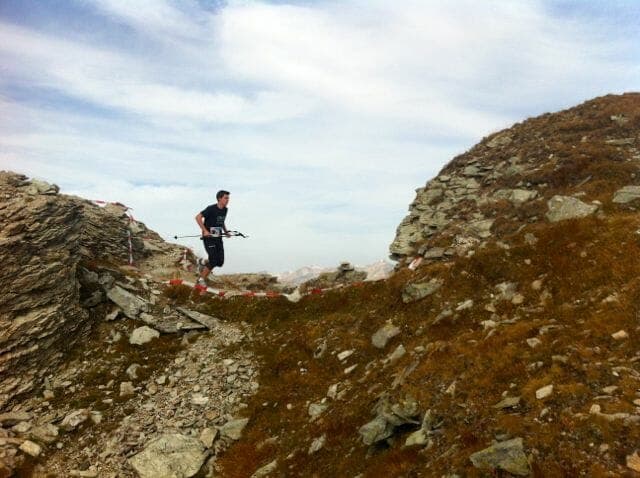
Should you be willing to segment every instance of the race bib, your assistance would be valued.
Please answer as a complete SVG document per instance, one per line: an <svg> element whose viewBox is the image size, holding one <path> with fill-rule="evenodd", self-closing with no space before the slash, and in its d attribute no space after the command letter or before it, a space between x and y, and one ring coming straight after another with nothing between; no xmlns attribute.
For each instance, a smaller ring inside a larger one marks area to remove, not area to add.
<svg viewBox="0 0 640 478"><path fill-rule="evenodd" d="M224 232L222 227L213 226L215 227L210 227L210 232L212 236L217 237L221 237Z"/></svg>

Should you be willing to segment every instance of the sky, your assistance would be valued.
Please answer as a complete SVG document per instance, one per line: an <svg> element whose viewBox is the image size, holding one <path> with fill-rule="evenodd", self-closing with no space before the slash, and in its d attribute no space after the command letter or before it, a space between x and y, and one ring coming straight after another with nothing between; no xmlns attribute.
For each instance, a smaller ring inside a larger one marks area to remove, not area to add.
<svg viewBox="0 0 640 478"><path fill-rule="evenodd" d="M362 266L388 257L388 247L418 188L435 176L446 163L488 135L529 117L566 108L600 95L640 90L640 1L551 1L393 0L292 1L140 0L0 0L0 167L60 185L62 192L97 200L121 202L132 208L133 216L163 236L199 234L195 215L214 201L219 188L231 191L227 226L251 237L227 239L225 272L286 271L309 265L334 266L344 259ZM204 254L197 238L179 242Z"/></svg>

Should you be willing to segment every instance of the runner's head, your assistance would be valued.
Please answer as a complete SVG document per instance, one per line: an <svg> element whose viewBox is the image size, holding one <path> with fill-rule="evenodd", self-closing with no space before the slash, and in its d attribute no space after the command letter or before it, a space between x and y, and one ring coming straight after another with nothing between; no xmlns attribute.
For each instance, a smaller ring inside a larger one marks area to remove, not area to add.
<svg viewBox="0 0 640 478"><path fill-rule="evenodd" d="M216 197L218 205L218 206L223 208L227 206L229 199L230 191L221 190L217 192Z"/></svg>

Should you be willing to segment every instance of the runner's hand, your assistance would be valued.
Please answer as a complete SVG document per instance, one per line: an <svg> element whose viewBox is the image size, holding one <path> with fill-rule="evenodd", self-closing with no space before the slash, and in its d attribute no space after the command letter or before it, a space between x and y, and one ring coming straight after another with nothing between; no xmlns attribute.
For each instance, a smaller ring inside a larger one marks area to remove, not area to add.
<svg viewBox="0 0 640 478"><path fill-rule="evenodd" d="M211 233L210 232L205 230L204 232L203 230L203 237L207 237L211 236Z"/></svg>

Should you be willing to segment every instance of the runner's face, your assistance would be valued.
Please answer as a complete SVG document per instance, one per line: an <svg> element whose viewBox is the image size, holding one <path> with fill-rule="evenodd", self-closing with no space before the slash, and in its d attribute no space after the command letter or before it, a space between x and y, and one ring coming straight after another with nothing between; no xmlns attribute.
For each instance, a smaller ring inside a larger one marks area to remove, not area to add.
<svg viewBox="0 0 640 478"><path fill-rule="evenodd" d="M229 195L224 195L223 197L218 200L218 204L222 207L226 207L229 201Z"/></svg>

